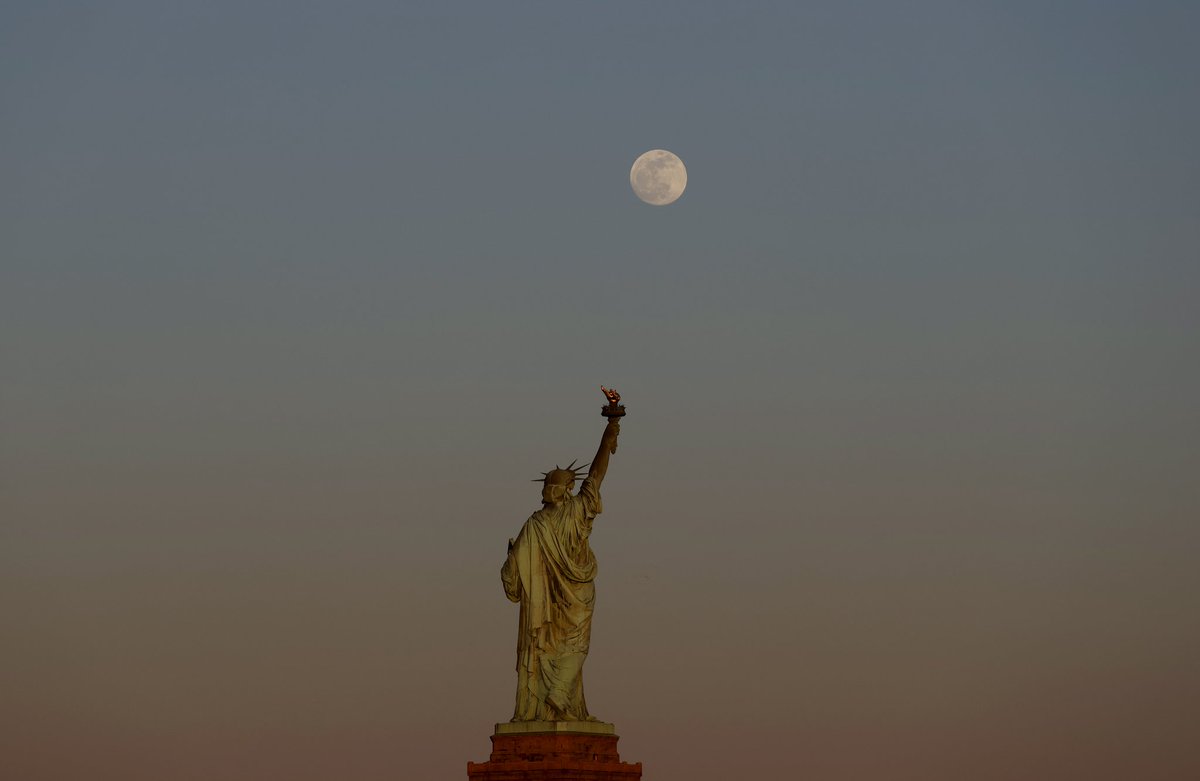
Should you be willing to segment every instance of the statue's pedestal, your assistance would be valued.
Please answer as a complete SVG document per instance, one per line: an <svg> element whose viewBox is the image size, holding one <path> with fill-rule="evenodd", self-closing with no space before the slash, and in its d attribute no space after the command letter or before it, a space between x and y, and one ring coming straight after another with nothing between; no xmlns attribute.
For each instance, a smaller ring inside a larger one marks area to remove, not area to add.
<svg viewBox="0 0 1200 781"><path fill-rule="evenodd" d="M491 756L486 763L468 762L467 770L469 781L640 781L642 763L625 763L620 760L617 750L618 737L612 724L600 722L511 722L496 725Z"/></svg>

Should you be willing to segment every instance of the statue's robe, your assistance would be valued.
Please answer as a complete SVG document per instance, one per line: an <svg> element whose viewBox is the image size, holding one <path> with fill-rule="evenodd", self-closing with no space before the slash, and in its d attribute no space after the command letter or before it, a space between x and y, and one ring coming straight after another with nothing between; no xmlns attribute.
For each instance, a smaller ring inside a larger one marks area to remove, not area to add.
<svg viewBox="0 0 1200 781"><path fill-rule="evenodd" d="M506 595L511 601L520 603L517 663L518 683L513 721L554 721L589 720L582 684L582 666L589 648L594 599L594 578L598 567L588 541L594 518L603 510L597 485L589 478L585 478L578 492L559 505L546 506L530 515L513 544L501 573Z"/></svg>

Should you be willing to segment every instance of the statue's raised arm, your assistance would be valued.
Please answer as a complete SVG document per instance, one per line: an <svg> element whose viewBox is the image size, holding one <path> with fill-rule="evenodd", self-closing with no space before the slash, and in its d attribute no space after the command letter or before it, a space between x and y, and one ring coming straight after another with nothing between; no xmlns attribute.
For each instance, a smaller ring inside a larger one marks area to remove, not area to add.
<svg viewBox="0 0 1200 781"><path fill-rule="evenodd" d="M605 476L609 461L610 455L615 453L617 449L617 441L620 431L619 419L626 414L624 406L619 403L621 398L619 393L614 390L600 386L608 402L602 409L602 415L607 418L608 422L602 436L596 456L592 461L587 478L598 488Z"/></svg>

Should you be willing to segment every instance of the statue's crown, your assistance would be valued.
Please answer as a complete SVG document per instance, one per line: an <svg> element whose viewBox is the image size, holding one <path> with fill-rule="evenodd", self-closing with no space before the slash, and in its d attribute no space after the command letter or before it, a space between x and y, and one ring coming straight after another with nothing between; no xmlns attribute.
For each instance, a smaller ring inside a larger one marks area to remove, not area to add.
<svg viewBox="0 0 1200 781"><path fill-rule="evenodd" d="M585 470L588 464L584 464L576 467L574 459L569 466L565 468L560 467L556 465L555 469L543 473L543 477L533 479L532 482L542 482L546 485L571 485L583 475L586 474Z"/></svg>

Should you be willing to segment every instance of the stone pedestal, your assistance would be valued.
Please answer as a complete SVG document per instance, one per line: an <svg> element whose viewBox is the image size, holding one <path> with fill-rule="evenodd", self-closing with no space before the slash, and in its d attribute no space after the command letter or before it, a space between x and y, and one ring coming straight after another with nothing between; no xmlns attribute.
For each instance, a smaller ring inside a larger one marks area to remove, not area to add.
<svg viewBox="0 0 1200 781"><path fill-rule="evenodd" d="M600 722L514 722L496 725L491 756L485 763L467 762L468 781L640 781L642 764L621 762L617 750L618 737L612 724Z"/></svg>

